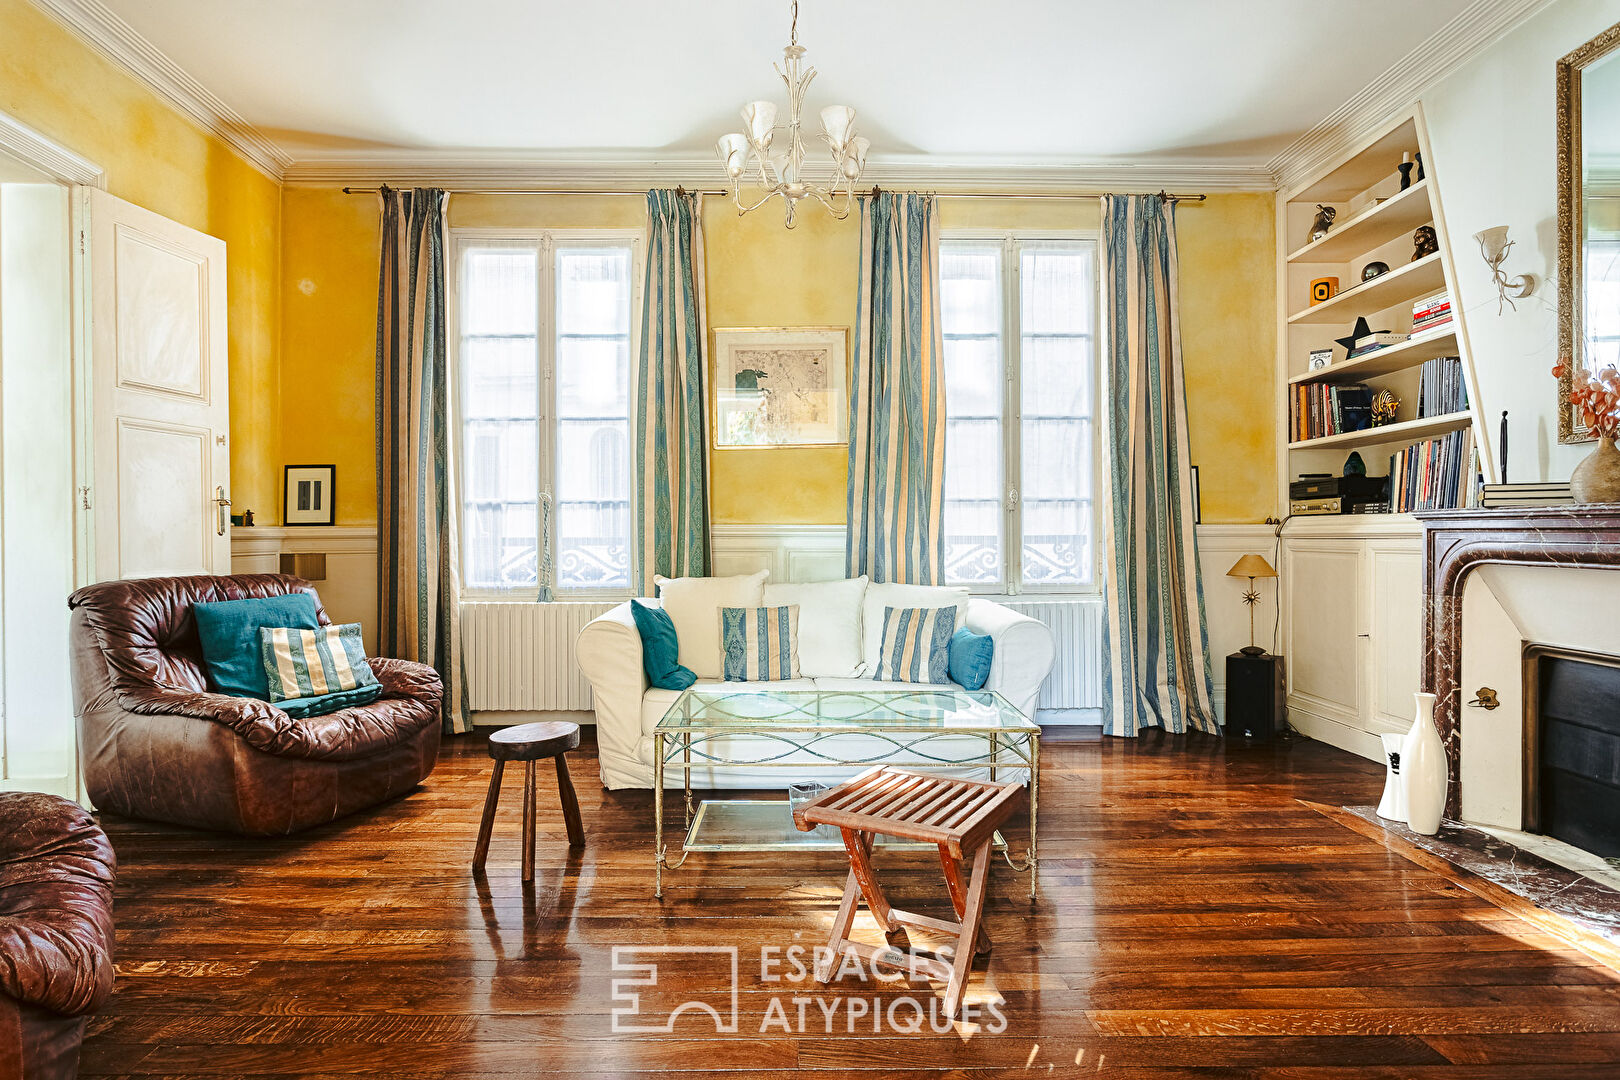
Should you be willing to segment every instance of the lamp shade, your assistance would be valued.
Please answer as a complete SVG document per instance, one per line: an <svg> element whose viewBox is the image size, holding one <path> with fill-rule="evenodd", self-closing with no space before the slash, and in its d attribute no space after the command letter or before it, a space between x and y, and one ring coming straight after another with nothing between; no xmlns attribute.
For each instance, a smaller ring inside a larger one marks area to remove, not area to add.
<svg viewBox="0 0 1620 1080"><path fill-rule="evenodd" d="M1474 237L1480 246L1483 257L1488 264L1494 266L1502 261L1508 242L1509 226L1497 226L1477 232Z"/></svg>
<svg viewBox="0 0 1620 1080"><path fill-rule="evenodd" d="M1243 555L1228 572L1228 576L1251 578L1276 577L1276 572L1262 556L1253 553Z"/></svg>

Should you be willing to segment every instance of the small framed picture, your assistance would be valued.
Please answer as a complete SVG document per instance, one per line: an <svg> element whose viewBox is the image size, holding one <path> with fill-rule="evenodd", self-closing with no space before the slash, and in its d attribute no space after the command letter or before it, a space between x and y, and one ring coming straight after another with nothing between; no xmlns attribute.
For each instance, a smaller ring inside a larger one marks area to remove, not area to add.
<svg viewBox="0 0 1620 1080"><path fill-rule="evenodd" d="M1332 361L1332 349L1326 349L1311 350L1308 370L1314 371L1329 367Z"/></svg>
<svg viewBox="0 0 1620 1080"><path fill-rule="evenodd" d="M334 524L335 465L287 465L285 469L284 494L284 524L289 526L314 525L330 525Z"/></svg>

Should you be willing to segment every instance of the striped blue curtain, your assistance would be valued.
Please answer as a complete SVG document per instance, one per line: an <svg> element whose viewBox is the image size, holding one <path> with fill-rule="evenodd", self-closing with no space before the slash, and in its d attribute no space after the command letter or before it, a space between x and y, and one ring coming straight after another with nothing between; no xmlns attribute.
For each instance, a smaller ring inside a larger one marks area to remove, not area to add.
<svg viewBox="0 0 1620 1080"><path fill-rule="evenodd" d="M648 191L647 249L635 412L637 505L634 571L636 588L650 596L655 574L668 577L701 576L707 572L709 542L706 474L704 265L701 228L701 197L668 189Z"/></svg>
<svg viewBox="0 0 1620 1080"><path fill-rule="evenodd" d="M446 329L447 193L437 189L396 190L383 186L377 341L376 401L378 441L379 594L379 654L430 664L440 675L445 689L443 720L447 733L471 730L461 667L458 590L459 560L454 506L450 494L450 447Z"/></svg>
<svg viewBox="0 0 1620 1080"><path fill-rule="evenodd" d="M849 577L867 574L875 581L933 584L941 580L944 557L943 496L946 412L940 310L939 236L934 196L882 192L860 200L862 247L849 405L849 464L846 559Z"/></svg>
<svg viewBox="0 0 1620 1080"><path fill-rule="evenodd" d="M1178 309L1178 276L1173 204L1157 196L1105 196L1103 219L1105 238L1104 288L1109 341L1105 373L1109 446L1104 505L1108 507L1105 647L1105 733L1131 737L1147 726L1173 732L1218 730L1212 707L1212 679L1195 534Z"/></svg>

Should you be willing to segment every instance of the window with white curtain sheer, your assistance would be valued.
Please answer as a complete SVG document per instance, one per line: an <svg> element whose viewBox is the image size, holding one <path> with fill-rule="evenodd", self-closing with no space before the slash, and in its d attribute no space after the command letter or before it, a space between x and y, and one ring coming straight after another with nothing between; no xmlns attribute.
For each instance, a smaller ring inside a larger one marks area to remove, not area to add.
<svg viewBox="0 0 1620 1080"><path fill-rule="evenodd" d="M469 230L455 233L457 334L456 367L460 426L462 586L466 595L532 593L546 585L557 595L627 594L630 586L630 378L639 245L635 236L621 232L497 234Z"/></svg>
<svg viewBox="0 0 1620 1080"><path fill-rule="evenodd" d="M947 581L986 591L1086 591L1094 588L1094 394L1096 363L1096 243L1089 241L1003 237L947 239L941 243L941 310L947 394L947 438L944 507Z"/></svg>

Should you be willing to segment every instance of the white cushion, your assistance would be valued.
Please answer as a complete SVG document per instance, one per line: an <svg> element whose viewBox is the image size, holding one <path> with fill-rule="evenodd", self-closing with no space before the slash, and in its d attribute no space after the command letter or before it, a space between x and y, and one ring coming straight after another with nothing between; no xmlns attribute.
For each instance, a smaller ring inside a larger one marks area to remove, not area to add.
<svg viewBox="0 0 1620 1080"><path fill-rule="evenodd" d="M762 570L754 574L730 577L684 578L674 579L654 576L662 606L674 624L678 643L678 662L692 671L698 679L719 679L723 676L720 609L726 607L756 608L762 605L763 586L769 571Z"/></svg>
<svg viewBox="0 0 1620 1080"><path fill-rule="evenodd" d="M799 605L798 630L799 674L807 678L824 677L855 678L863 673L861 626L862 601L868 586L868 577L864 576L849 580L799 584L766 584L763 606Z"/></svg>
<svg viewBox="0 0 1620 1080"><path fill-rule="evenodd" d="M963 625L970 595L967 587L916 585L874 582L867 586L862 605L862 656L866 673L876 673L879 661L885 608L921 608L956 607L955 629Z"/></svg>

